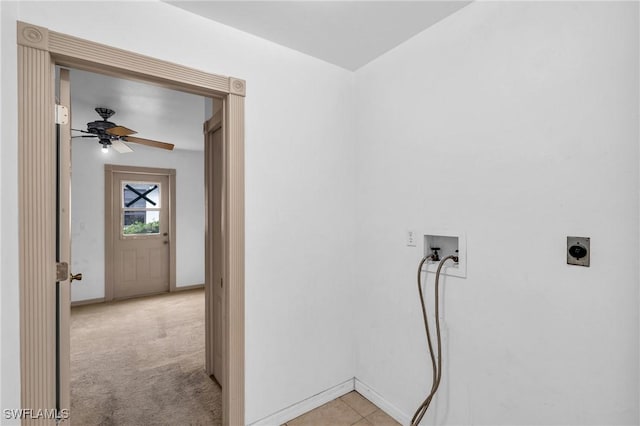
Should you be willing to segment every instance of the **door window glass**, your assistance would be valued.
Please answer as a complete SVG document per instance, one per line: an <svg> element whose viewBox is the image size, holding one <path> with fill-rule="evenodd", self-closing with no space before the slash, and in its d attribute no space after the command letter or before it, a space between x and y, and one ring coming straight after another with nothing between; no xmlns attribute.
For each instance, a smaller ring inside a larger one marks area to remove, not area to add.
<svg viewBox="0 0 640 426"><path fill-rule="evenodd" d="M121 205L122 231L123 235L139 235L160 234L160 216L161 198L160 200L161 187L160 183L138 182L122 182L122 201Z"/></svg>

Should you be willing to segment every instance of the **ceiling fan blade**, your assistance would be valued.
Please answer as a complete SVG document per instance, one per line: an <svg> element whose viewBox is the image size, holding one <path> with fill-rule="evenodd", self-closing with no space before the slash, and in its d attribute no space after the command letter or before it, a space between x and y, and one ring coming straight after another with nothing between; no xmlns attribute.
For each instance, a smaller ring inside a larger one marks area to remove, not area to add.
<svg viewBox="0 0 640 426"><path fill-rule="evenodd" d="M123 142L119 140L112 140L111 145L112 148L119 153L126 153L133 152L133 150L127 145Z"/></svg>
<svg viewBox="0 0 640 426"><path fill-rule="evenodd" d="M106 132L106 133L111 135L118 136L129 136L129 135L137 133L136 131L127 128L123 126L116 126L105 130L107 131Z"/></svg>
<svg viewBox="0 0 640 426"><path fill-rule="evenodd" d="M135 137L130 136L126 136L121 139L126 142L131 142L145 145L158 148L169 150L174 150L174 144L167 143L146 139Z"/></svg>
<svg viewBox="0 0 640 426"><path fill-rule="evenodd" d="M91 132L85 130L77 129L71 129L71 130L80 132L90 134Z"/></svg>
<svg viewBox="0 0 640 426"><path fill-rule="evenodd" d="M75 136L72 136L72 138L94 138L99 137L96 135L79 135Z"/></svg>

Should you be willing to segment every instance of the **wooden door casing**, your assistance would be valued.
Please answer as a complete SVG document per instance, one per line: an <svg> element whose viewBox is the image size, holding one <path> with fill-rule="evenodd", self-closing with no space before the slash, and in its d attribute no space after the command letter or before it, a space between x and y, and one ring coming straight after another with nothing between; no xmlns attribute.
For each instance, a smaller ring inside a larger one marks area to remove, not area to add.
<svg viewBox="0 0 640 426"><path fill-rule="evenodd" d="M209 196L205 204L207 210L205 258L205 273L206 281L205 285L206 327L206 367L208 375L213 375L220 385L224 388L224 324L225 316L224 308L225 294L224 271L224 241L223 198L224 158L223 133L220 115L215 115L205 123L205 155L206 167L205 178Z"/></svg>

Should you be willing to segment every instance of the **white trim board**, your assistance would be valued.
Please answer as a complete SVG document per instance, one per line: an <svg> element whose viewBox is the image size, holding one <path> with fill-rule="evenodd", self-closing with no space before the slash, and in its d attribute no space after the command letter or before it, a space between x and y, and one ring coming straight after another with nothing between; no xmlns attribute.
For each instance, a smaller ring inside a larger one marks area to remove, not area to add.
<svg viewBox="0 0 640 426"><path fill-rule="evenodd" d="M350 379L319 393L303 400L255 422L250 424L250 426L268 426L281 425L293 419L354 390L356 378L350 378Z"/></svg>
<svg viewBox="0 0 640 426"><path fill-rule="evenodd" d="M403 425L408 425L410 421L410 417L388 401L381 395L366 384L354 377L328 389L292 405L275 413L250 424L250 426L268 426L281 425L324 404L355 390L370 401L387 414Z"/></svg>
<svg viewBox="0 0 640 426"><path fill-rule="evenodd" d="M394 405L385 399L384 397L374 390L368 385L355 378L354 377L355 390L382 410L401 424L407 426L410 422L410 416L404 413Z"/></svg>

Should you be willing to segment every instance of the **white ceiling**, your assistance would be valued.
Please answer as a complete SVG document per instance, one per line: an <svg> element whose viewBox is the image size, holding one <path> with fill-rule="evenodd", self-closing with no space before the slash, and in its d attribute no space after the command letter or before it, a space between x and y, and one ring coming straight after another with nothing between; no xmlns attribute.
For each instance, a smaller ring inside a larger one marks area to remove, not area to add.
<svg viewBox="0 0 640 426"><path fill-rule="evenodd" d="M445 1L169 1L170 4L294 49L350 70L355 70L471 2L449 0ZM117 111L110 121L137 131L136 136L176 144L176 149L203 150L202 124L204 120L205 98L151 85L72 69L71 74L72 108L72 128L86 129L86 123L100 119L94 107L107 107ZM94 139L84 139L90 144Z"/></svg>
<svg viewBox="0 0 640 426"><path fill-rule="evenodd" d="M205 115L205 97L185 93L156 86L73 69L70 74L72 103L72 129L86 129L86 123L102 119L93 109L97 107L107 107L117 112L108 120L137 131L136 136L176 144L175 149L196 150L203 150L203 138L202 127ZM97 139L84 139L89 143L95 142L98 147ZM135 150L135 143L130 146ZM81 133L73 132L74 136Z"/></svg>
<svg viewBox="0 0 640 426"><path fill-rule="evenodd" d="M357 69L463 7L471 2L454 0L440 1L181 1L167 1L165 2L199 15L310 55L350 70Z"/></svg>

